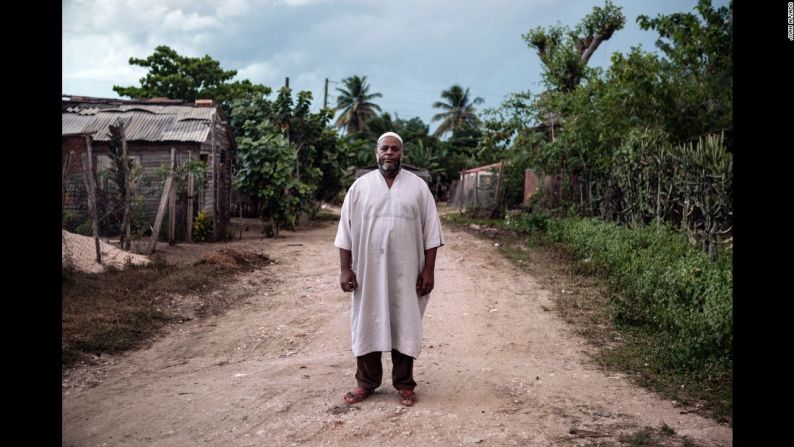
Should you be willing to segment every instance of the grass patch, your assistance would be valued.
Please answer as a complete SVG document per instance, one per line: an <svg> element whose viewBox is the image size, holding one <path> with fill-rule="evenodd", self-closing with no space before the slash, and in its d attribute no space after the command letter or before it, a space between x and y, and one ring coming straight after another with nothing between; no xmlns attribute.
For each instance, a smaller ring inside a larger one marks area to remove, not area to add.
<svg viewBox="0 0 794 447"><path fill-rule="evenodd" d="M697 447L698 445L689 438L685 436L678 436L672 428L663 423L659 428L647 426L636 431L618 436L618 440L622 445L635 447L646 446L654 446L659 447L663 446L676 447Z"/></svg>
<svg viewBox="0 0 794 447"><path fill-rule="evenodd" d="M655 355L661 343L658 335L643 329L632 327L618 327L622 340L610 349L600 352L596 360L604 367L629 373L632 381L663 396L668 399L676 401L682 412L692 412L707 416L718 421L732 423L732 380L729 370L718 368L699 370L669 368L659 355Z"/></svg>
<svg viewBox="0 0 794 447"><path fill-rule="evenodd" d="M593 265L595 259L578 254L562 243L553 241L542 231L514 231L502 220L472 219L453 214L444 217L445 221L463 230L500 243L500 252L515 265L535 277L541 286L553 292L556 312L592 345L598 348L594 360L607 370L623 372L637 384L658 393L667 399L677 401L683 412L695 412L722 422L732 423L732 382L730 365L723 362L693 362L689 365L671 363L668 350L672 335L658 332L652 325L629 324L621 318L620 304L626 291L614 287L607 273Z"/></svg>
<svg viewBox="0 0 794 447"><path fill-rule="evenodd" d="M160 260L146 266L129 266L123 269L111 269L102 273L68 272L64 274L62 284L62 363L65 368L98 355L116 353L139 347L158 333L168 323L185 317L168 309L168 301L174 297L186 295L199 296L198 301L206 313L214 304L207 302L207 295L224 283L235 273L253 268L266 262L267 258L262 255L222 250L211 254L192 266L168 264ZM236 257L236 263L228 262Z"/></svg>
<svg viewBox="0 0 794 447"><path fill-rule="evenodd" d="M321 209L314 217L314 221L338 222L340 216L328 210Z"/></svg>

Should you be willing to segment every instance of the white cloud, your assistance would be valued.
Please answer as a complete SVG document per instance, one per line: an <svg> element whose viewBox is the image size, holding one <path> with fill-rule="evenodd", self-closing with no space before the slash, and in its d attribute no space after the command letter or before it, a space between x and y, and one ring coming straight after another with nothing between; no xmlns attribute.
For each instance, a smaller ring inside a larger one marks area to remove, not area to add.
<svg viewBox="0 0 794 447"><path fill-rule="evenodd" d="M186 15L182 10L178 9L167 13L163 19L163 25L169 28L185 31L191 31L217 27L220 26L220 22L215 17L201 16L197 12L190 13Z"/></svg>
<svg viewBox="0 0 794 447"><path fill-rule="evenodd" d="M328 0L278 0L274 3L277 5L284 5L292 7L299 7L317 4L325 3L329 3Z"/></svg>
<svg viewBox="0 0 794 447"><path fill-rule="evenodd" d="M90 88L109 90L112 85L135 85L147 70L127 64L130 57L145 58L159 45L167 45L185 56L200 57L206 54L221 62L222 68L238 70L237 79L246 79L278 89L288 75L295 90L310 90L321 93L325 77L337 82L350 75L367 75L374 91L384 93L382 108L409 117L419 113L427 123L434 110L428 105L439 98L440 91L456 82L471 88L474 95L493 94L542 89L538 57L520 37L532 27L552 25L559 21L572 26L604 0L574 0L562 3L555 0L432 0L402 0L382 1L360 0L127 0L64 0L62 21L63 89L73 94L96 94ZM594 56L593 64L606 61L612 51L624 51L647 36L649 51L655 38L652 32L639 32L633 21L639 13L655 16L658 12L687 11L696 5L696 0L671 0L667 2L626 2L627 28L619 32ZM499 97L487 97L488 105L496 105ZM330 84L329 93L334 94L337 84ZM315 102L323 100L315 94Z"/></svg>
<svg viewBox="0 0 794 447"><path fill-rule="evenodd" d="M271 63L265 62L256 62L239 69L237 77L240 79L248 79L256 83L261 83L266 79L275 78L276 72Z"/></svg>
<svg viewBox="0 0 794 447"><path fill-rule="evenodd" d="M216 3L215 14L220 18L235 17L242 16L250 12L252 8L252 6L248 0L224 0Z"/></svg>

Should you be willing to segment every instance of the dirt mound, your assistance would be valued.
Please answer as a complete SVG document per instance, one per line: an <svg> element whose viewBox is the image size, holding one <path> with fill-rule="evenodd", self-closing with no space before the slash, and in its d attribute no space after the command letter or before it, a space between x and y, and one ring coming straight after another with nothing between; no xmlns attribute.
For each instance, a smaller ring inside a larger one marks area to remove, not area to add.
<svg viewBox="0 0 794 447"><path fill-rule="evenodd" d="M151 260L145 256L124 251L100 240L101 264L96 262L95 238L72 233L62 229L62 267L66 269L90 273L99 273L104 271L108 266L123 269L127 264L140 265L150 264Z"/></svg>
<svg viewBox="0 0 794 447"><path fill-rule="evenodd" d="M195 264L213 264L231 268L235 268L241 266L269 263L270 259L267 255L257 252L249 252L241 250L228 248L225 248L205 255Z"/></svg>

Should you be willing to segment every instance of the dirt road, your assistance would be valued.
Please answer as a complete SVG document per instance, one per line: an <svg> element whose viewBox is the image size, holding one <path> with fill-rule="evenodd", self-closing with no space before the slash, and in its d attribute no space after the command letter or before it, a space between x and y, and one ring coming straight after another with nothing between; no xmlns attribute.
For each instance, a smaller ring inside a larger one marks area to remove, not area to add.
<svg viewBox="0 0 794 447"><path fill-rule="evenodd" d="M541 289L531 276L519 272L488 242L445 226L446 246L439 249L434 290L425 315L423 351L414 366L419 402L412 408L400 407L389 381L390 359L384 354L385 383L371 398L351 408L341 404L343 394L354 386L355 361L350 351L349 296L338 288L338 251L332 244L336 226L332 225L306 232L286 233L287 238L240 242L263 251L280 263L241 277L227 287L251 295L243 303L221 316L187 321L146 349L104 360L104 364L75 371L65 378L63 402L63 446L274 446L313 445L378 446L417 445L621 445L619 436L664 424L703 446L731 446L731 428L693 414L682 414L673 404L633 385L618 374L600 372L588 359L588 346L553 311L551 292Z"/></svg>

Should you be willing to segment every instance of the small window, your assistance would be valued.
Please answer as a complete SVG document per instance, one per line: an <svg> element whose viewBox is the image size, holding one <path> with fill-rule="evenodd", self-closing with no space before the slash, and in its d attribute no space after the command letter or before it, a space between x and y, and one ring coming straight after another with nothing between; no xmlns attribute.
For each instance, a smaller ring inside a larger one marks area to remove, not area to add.
<svg viewBox="0 0 794 447"><path fill-rule="evenodd" d="M220 163L225 163L225 158L226 152L223 148L220 152Z"/></svg>

